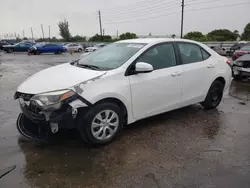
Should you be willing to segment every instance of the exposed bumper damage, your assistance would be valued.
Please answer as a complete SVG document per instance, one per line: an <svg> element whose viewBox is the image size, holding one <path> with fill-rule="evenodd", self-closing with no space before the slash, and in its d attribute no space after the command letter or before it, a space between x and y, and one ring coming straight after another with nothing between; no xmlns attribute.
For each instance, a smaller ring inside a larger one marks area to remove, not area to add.
<svg viewBox="0 0 250 188"><path fill-rule="evenodd" d="M68 99L64 101L60 109L53 111L44 111L29 101L32 95L17 92L15 95L15 99L20 98L25 101L23 103L19 103L22 111L19 115L17 122L17 128L20 133L25 137L32 140L36 141L40 141L44 142L49 140L50 136L56 133L61 129L72 129L76 128L76 118L78 113L78 109L83 107L87 108L91 104L87 101L77 94Z"/></svg>

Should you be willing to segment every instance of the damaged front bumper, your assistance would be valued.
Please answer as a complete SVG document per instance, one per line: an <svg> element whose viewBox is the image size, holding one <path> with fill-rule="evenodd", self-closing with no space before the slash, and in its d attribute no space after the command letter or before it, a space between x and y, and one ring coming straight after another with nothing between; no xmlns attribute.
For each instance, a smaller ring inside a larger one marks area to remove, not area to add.
<svg viewBox="0 0 250 188"><path fill-rule="evenodd" d="M75 95L68 99L64 101L59 109L52 111L44 111L40 108L33 104L30 100L31 96L25 97L30 94L17 93L14 98L21 98L24 102L20 104L22 112L19 116L17 120L17 128L20 133L25 137L37 141L47 141L51 135L57 133L61 129L72 129L76 128L76 119L78 112L79 108L87 108L90 103L87 102L78 95Z"/></svg>
<svg viewBox="0 0 250 188"><path fill-rule="evenodd" d="M233 69L234 75L245 76L246 77L250 77L250 68L246 68L237 66L233 66Z"/></svg>

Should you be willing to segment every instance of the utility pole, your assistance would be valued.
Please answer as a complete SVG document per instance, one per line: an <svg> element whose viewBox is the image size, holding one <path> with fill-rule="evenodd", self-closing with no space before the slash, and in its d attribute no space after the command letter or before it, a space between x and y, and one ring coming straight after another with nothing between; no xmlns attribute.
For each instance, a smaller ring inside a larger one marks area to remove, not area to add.
<svg viewBox="0 0 250 188"><path fill-rule="evenodd" d="M116 33L117 36L116 36L118 40L119 35L118 37L118 29Z"/></svg>
<svg viewBox="0 0 250 188"><path fill-rule="evenodd" d="M31 26L31 30L32 40L34 39L33 36L33 30Z"/></svg>
<svg viewBox="0 0 250 188"><path fill-rule="evenodd" d="M23 38L25 38L24 29L23 31Z"/></svg>
<svg viewBox="0 0 250 188"><path fill-rule="evenodd" d="M41 28L43 36L43 41L44 39L44 34L43 25L41 23Z"/></svg>
<svg viewBox="0 0 250 188"><path fill-rule="evenodd" d="M101 37L102 35L102 25L101 14L100 10L98 12L99 18L100 32Z"/></svg>
<svg viewBox="0 0 250 188"><path fill-rule="evenodd" d="M48 25L49 31L49 40L50 38L50 25Z"/></svg>
<svg viewBox="0 0 250 188"><path fill-rule="evenodd" d="M182 8L181 21L181 38L183 38L183 26L184 12L184 0L182 0L182 6L181 4Z"/></svg>

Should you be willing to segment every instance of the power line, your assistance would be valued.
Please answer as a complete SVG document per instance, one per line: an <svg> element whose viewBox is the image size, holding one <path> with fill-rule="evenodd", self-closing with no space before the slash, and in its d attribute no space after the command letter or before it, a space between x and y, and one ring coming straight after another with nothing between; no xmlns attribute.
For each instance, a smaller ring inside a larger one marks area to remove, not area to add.
<svg viewBox="0 0 250 188"><path fill-rule="evenodd" d="M133 7L129 6L129 7L124 9L111 11L105 13L105 11L103 15L107 15L120 14L124 14L125 12L125 14L131 11L136 12L147 9L151 9L152 8L161 6L165 5L169 6L179 4L181 3L175 1L167 2L164 0L160 0L162 1L156 1L152 2L149 4L142 4L138 6Z"/></svg>
<svg viewBox="0 0 250 188"><path fill-rule="evenodd" d="M116 22L108 22L104 24L113 24L126 23L140 21L161 17L172 15L178 14L181 12L179 11L176 12L172 12L167 14L163 14L155 16L153 16L145 18L139 19L129 20L118 22L120 21ZM185 11L185 12L198 11L203 10L207 10L219 8L224 8L233 6L237 6L241 5L250 4L250 2L241 2L243 3L234 4L219 6L209 7L194 9L190 9Z"/></svg>
<svg viewBox="0 0 250 188"><path fill-rule="evenodd" d="M144 10L146 11L128 14L124 16L115 16L115 19L124 19L138 17L154 13L156 13L164 11L175 8L179 7L179 5L175 5L177 6L165 7L159 7L156 9ZM104 21L110 21L114 20L113 18L105 19L104 17Z"/></svg>
<svg viewBox="0 0 250 188"><path fill-rule="evenodd" d="M187 2L185 5L190 5L203 4L208 3L222 1L220 0L211 0L209 1L202 1L198 2L192 1ZM189 2L190 2L190 3L189 4ZM193 3L192 4L192 2L193 2Z"/></svg>
<svg viewBox="0 0 250 188"><path fill-rule="evenodd" d="M172 6L166 6L166 7L162 5L161 7L155 7L148 9L147 7L147 10L143 9L139 11L130 13L124 14L123 15L119 14L114 15L110 18L104 16L103 18L104 22L108 22L111 21L111 22L115 20L124 21L127 19L131 18L144 16L149 14L153 14L168 10L176 7L180 7L178 5ZM190 3L190 0L188 5L193 5L198 4L209 3L219 1L221 0L209 0L211 1L206 1ZM180 3L178 2L177 2L178 4ZM181 4L180 5L181 7Z"/></svg>
<svg viewBox="0 0 250 188"><path fill-rule="evenodd" d="M125 11L129 9L129 8L136 7L141 7L145 5L149 5L153 3L153 4L165 1L167 3L172 3L177 1L175 0L173 0L168 2L165 0L143 0L145 1L140 1L135 3L126 5L124 6L120 6L108 9L102 9L102 12L106 13L104 12L116 11L120 11L125 10Z"/></svg>

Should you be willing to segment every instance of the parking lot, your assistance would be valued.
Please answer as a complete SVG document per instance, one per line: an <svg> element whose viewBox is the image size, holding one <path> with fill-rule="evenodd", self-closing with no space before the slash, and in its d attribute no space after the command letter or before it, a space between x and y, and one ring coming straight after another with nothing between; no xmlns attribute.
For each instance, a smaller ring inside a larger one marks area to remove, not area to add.
<svg viewBox="0 0 250 188"><path fill-rule="evenodd" d="M222 188L229 188L234 187L247 188L250 184L250 101L250 81L237 82L233 81L229 91L225 94L222 102L218 108L213 110L205 110L199 105L193 105L140 121L126 127L121 137L109 145L98 148L89 148L81 142L76 132L68 132L58 137L55 142L48 145L38 145L20 137L16 129L16 120L20 111L18 102L12 99L18 85L25 79L40 70L78 58L81 54L77 53L72 54L29 56L25 53L15 54L9 54L1 53L0 62L0 170L9 166L16 165L16 169L7 175L0 179L0 188L27 187L52 188L119 187L162 188L173 187L182 188L187 187L194 188L198 187L209 188L217 187Z"/></svg>

